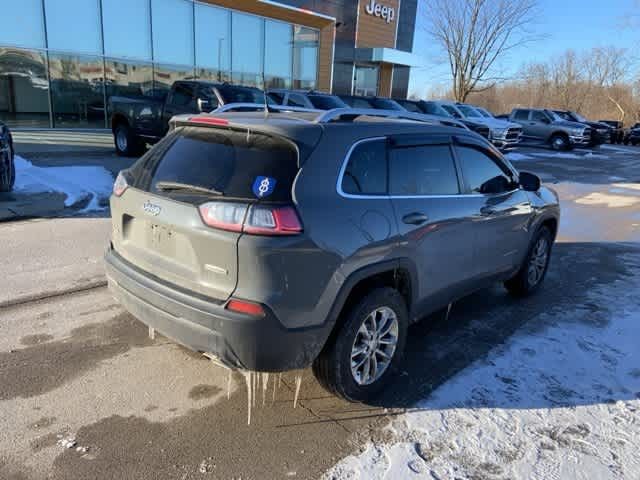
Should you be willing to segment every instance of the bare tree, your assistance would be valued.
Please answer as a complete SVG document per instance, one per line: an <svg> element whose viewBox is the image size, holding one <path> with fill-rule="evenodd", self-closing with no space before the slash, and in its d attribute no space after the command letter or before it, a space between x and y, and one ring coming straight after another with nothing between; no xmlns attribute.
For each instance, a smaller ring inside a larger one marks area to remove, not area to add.
<svg viewBox="0 0 640 480"><path fill-rule="evenodd" d="M525 28L532 22L537 4L536 0L426 0L427 28L429 33L447 55L453 80L452 87L454 97L459 101L465 101L470 92L477 92L491 87L499 79L490 75L497 60L515 48L521 46L534 38Z"/></svg>

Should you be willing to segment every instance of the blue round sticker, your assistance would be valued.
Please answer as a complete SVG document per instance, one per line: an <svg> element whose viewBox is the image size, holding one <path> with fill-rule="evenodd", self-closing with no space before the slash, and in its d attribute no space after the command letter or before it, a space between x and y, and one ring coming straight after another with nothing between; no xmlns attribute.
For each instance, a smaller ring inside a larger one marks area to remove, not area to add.
<svg viewBox="0 0 640 480"><path fill-rule="evenodd" d="M257 176L253 184L253 192L256 197L261 198L266 197L272 194L274 190L277 181L273 178L264 176Z"/></svg>

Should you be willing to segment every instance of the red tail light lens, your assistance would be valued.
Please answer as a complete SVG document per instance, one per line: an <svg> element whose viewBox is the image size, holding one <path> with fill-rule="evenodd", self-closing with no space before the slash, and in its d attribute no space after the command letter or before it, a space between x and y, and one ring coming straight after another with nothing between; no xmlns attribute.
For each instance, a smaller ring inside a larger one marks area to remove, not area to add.
<svg viewBox="0 0 640 480"><path fill-rule="evenodd" d="M203 221L207 226L224 230L238 232L242 231L243 224L248 207L248 204L228 202L210 202L200 205L199 210Z"/></svg>
<svg viewBox="0 0 640 480"><path fill-rule="evenodd" d="M207 226L224 230L259 235L271 235L275 236L300 234L303 230L301 223L295 209L290 206L269 206L259 205L249 206L248 204L232 202L209 202L200 206L199 210L203 221Z"/></svg>
<svg viewBox="0 0 640 480"><path fill-rule="evenodd" d="M259 304L254 303L235 299L231 299L227 304L225 308L228 310L249 315L256 316L264 316L265 314L264 308Z"/></svg>
<svg viewBox="0 0 640 480"><path fill-rule="evenodd" d="M188 119L189 122L204 124L213 125L225 126L229 125L228 120L223 119L215 117L205 116L193 116Z"/></svg>
<svg viewBox="0 0 640 480"><path fill-rule="evenodd" d="M120 197L128 187L129 186L125 177L122 172L119 172L119 173L114 183L113 188L113 193L116 197Z"/></svg>

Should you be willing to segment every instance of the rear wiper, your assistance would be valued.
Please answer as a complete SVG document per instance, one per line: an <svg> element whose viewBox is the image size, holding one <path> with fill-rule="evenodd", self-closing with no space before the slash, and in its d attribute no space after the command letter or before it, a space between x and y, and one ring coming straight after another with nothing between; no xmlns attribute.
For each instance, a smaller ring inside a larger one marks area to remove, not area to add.
<svg viewBox="0 0 640 480"><path fill-rule="evenodd" d="M160 181L155 184L155 188L160 191L179 191L187 193L195 193L210 194L214 195L223 196L224 194L223 192L213 189L194 185L175 182L164 181Z"/></svg>

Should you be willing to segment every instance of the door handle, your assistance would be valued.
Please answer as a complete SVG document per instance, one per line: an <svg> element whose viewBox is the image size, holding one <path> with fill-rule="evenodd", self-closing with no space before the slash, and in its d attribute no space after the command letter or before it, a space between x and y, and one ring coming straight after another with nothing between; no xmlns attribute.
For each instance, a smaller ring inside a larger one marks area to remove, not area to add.
<svg viewBox="0 0 640 480"><path fill-rule="evenodd" d="M422 224L428 221L428 216L420 212L412 212L402 217L402 220L405 224L418 225Z"/></svg>
<svg viewBox="0 0 640 480"><path fill-rule="evenodd" d="M494 208L490 207L482 207L480 210L481 215L484 216L488 216L495 215L497 212Z"/></svg>

